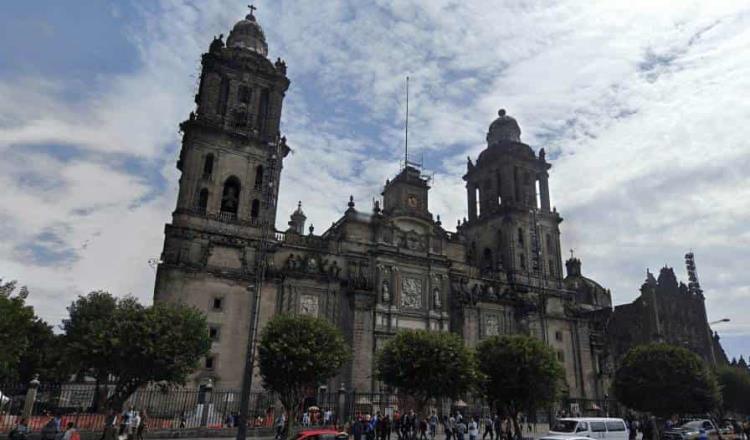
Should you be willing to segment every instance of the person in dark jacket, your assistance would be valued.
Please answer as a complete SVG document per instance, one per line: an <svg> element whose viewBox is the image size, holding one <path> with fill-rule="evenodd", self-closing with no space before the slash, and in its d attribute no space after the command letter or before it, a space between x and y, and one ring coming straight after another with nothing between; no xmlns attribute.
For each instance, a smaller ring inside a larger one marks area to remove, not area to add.
<svg viewBox="0 0 750 440"><path fill-rule="evenodd" d="M363 422L361 418L358 418L354 423L352 426L352 435L354 440L362 440L362 437L364 433L365 429Z"/></svg>

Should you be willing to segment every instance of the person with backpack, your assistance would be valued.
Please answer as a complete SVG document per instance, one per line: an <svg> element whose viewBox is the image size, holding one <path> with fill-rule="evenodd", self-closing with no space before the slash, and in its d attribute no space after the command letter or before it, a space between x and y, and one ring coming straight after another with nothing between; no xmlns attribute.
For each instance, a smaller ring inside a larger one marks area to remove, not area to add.
<svg viewBox="0 0 750 440"><path fill-rule="evenodd" d="M466 426L461 418L456 421L456 426L455 430L456 434L456 440L465 440L465 435L467 427ZM460 412L459 415L460 417Z"/></svg>

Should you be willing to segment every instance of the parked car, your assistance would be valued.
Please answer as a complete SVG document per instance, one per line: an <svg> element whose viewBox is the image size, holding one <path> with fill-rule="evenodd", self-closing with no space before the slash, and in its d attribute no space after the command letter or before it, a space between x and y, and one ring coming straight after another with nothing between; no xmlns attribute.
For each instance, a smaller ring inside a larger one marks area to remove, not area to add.
<svg viewBox="0 0 750 440"><path fill-rule="evenodd" d="M713 421L709 419L700 419L686 422L679 426L670 430L664 432L662 436L662 440L698 440L702 429L710 440L718 440L720 437L720 433ZM724 437L721 437L724 440Z"/></svg>
<svg viewBox="0 0 750 440"><path fill-rule="evenodd" d="M591 417L589 418L567 418L559 419L552 427L543 440L572 440L575 438L581 438L605 440L628 440L628 429L623 419L619 418L603 418Z"/></svg>
<svg viewBox="0 0 750 440"><path fill-rule="evenodd" d="M334 429L329 429L324 428L322 429L307 429L300 431L297 435L296 440L341 440L348 439L349 435L345 432L341 432Z"/></svg>

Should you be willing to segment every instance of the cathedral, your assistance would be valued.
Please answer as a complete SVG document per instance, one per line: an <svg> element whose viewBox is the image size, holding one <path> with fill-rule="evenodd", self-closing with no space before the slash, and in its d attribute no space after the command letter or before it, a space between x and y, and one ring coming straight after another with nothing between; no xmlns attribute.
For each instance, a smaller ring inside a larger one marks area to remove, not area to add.
<svg viewBox="0 0 750 440"><path fill-rule="evenodd" d="M581 261L572 257L563 264L560 242L561 215L551 204L548 181L551 167L542 148L538 152L522 141L519 123L501 109L488 127L485 150L465 164L466 218L451 232L429 209L430 181L417 166L408 163L380 189L380 196L371 207L358 204L352 198L338 220L322 233L307 227L301 203L291 214L287 230L276 230L278 208L277 203L284 160L290 150L279 126L285 93L290 84L284 60L270 61L264 32L252 12L234 26L225 42L216 37L203 57L196 109L180 127L184 137L177 166L181 173L176 210L166 227L164 247L156 277L154 300L186 303L206 312L213 346L194 379L197 383L211 377L217 386L235 388L241 385L248 335L253 327L261 329L275 314L307 314L332 321L341 329L352 350L352 359L327 386L375 392L384 389L373 373L374 355L396 331L411 329L457 333L471 346L492 335L527 334L539 338L555 351L565 370L566 396L572 399L597 399L605 396L609 379L602 315L611 310L611 293L581 274Z"/></svg>

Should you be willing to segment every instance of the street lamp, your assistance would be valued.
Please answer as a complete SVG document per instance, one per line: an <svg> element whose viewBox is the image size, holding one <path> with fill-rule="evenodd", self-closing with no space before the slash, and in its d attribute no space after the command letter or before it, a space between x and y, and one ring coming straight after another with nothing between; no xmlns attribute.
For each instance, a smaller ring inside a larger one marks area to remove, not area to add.
<svg viewBox="0 0 750 440"><path fill-rule="evenodd" d="M730 319L728 318L725 318L715 321L709 323L709 325L712 325L720 323L730 322Z"/></svg>

